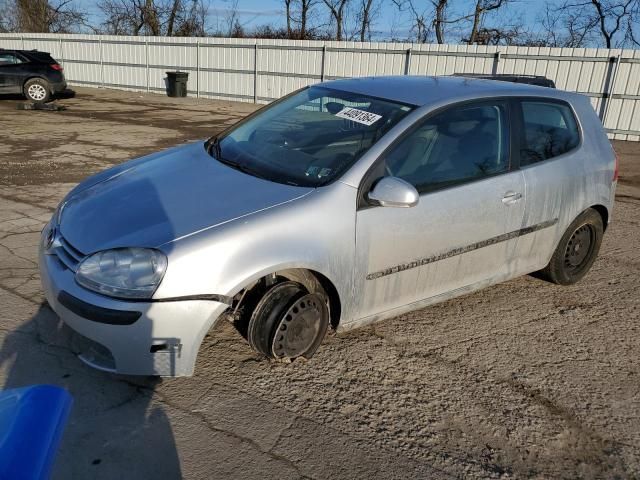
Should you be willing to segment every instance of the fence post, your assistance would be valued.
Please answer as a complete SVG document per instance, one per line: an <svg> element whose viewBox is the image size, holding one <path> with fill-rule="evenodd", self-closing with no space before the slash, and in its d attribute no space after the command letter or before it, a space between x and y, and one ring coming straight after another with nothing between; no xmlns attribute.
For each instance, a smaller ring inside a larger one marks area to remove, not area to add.
<svg viewBox="0 0 640 480"><path fill-rule="evenodd" d="M62 35L59 39L60 60L60 63L64 65L64 57L63 46Z"/></svg>
<svg viewBox="0 0 640 480"><path fill-rule="evenodd" d="M100 69L100 83L101 87L104 87L104 69L103 52L103 48L102 37L100 37L99 40L99 49Z"/></svg>
<svg viewBox="0 0 640 480"><path fill-rule="evenodd" d="M146 88L147 94L150 90L149 75L149 48L148 39L145 39L145 64L146 84Z"/></svg>
<svg viewBox="0 0 640 480"><path fill-rule="evenodd" d="M196 45L196 98L200 98L200 90L199 86L200 80L200 44L199 40L197 40Z"/></svg>
<svg viewBox="0 0 640 480"><path fill-rule="evenodd" d="M405 75L409 75L411 65L411 61L412 49L408 48L406 51L404 74Z"/></svg>
<svg viewBox="0 0 640 480"><path fill-rule="evenodd" d="M607 77L607 80L605 84L605 92L603 92L603 104L605 104L601 106L601 120L604 127L606 128L606 122L608 111L609 111L610 101L615 84L617 74L619 65L621 60L621 53L616 57L610 57L609 70Z"/></svg>
<svg viewBox="0 0 640 480"><path fill-rule="evenodd" d="M257 96L258 80L258 45L256 42L254 45L254 103L257 103L258 95Z"/></svg>
<svg viewBox="0 0 640 480"><path fill-rule="evenodd" d="M501 52L499 51L498 50L495 54L492 69L492 73L493 75L497 75L498 73L498 68L501 57Z"/></svg>
<svg viewBox="0 0 640 480"><path fill-rule="evenodd" d="M25 44L24 37L25 36L21 35L21 49L24 50L25 50Z"/></svg>
<svg viewBox="0 0 640 480"><path fill-rule="evenodd" d="M323 44L322 50L321 65L321 81L323 82L325 81L326 55L326 45Z"/></svg>

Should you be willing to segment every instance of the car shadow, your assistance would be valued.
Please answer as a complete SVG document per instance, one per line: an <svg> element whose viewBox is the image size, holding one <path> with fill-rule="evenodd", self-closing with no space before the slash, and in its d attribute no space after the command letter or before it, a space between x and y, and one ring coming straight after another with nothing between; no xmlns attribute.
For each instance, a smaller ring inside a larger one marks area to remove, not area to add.
<svg viewBox="0 0 640 480"><path fill-rule="evenodd" d="M136 377L112 374L88 367L77 358L77 354L87 352L87 340L64 324L44 300L29 320L14 328L5 328L4 341L0 350L0 371L5 380L3 388L7 389L36 384L50 384L66 388L73 396L74 402L52 475L54 479L181 478L181 467L171 424L161 401L153 393L162 380L158 377ZM135 190L140 196L140 202L160 206L154 211L153 219L168 229L174 230L153 182L144 179L136 182ZM90 231L100 230L102 236L112 233L114 224L105 225L104 216L92 209L80 223ZM136 338L146 345L153 345L152 321L138 323L135 333ZM153 371L157 356L143 356L137 366L143 371ZM127 212L119 212L118 220L132 223L135 219L127 214L137 211L130 207ZM128 330L122 332L123 340L132 333ZM90 324L95 322L85 319Z"/></svg>
<svg viewBox="0 0 640 480"><path fill-rule="evenodd" d="M171 425L161 404L153 400L154 389L162 380L158 377L129 377L105 373L85 367L75 355L76 334L63 324L46 303L42 303L31 319L6 336L0 352L0 369L7 373L4 388L15 388L36 384L56 385L67 389L73 397L74 402L57 457L52 477L61 479L80 478L107 479L120 478L152 478L175 479L181 478L181 469Z"/></svg>

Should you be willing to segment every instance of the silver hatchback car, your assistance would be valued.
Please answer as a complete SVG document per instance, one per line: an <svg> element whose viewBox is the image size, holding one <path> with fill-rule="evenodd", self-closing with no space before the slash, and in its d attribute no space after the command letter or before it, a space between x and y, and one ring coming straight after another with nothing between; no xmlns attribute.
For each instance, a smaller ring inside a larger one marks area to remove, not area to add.
<svg viewBox="0 0 640 480"><path fill-rule="evenodd" d="M587 97L543 87L471 78L402 76L338 80L304 88L264 108L210 140L178 147L119 165L83 181L67 195L43 231L39 257L42 282L49 304L82 339L80 359L97 368L118 373L172 376L192 374L202 340L220 318L231 318L257 353L284 360L312 356L330 328L342 331L411 311L537 270L557 284L572 284L584 276L594 262L611 215L617 178L617 159Z"/></svg>

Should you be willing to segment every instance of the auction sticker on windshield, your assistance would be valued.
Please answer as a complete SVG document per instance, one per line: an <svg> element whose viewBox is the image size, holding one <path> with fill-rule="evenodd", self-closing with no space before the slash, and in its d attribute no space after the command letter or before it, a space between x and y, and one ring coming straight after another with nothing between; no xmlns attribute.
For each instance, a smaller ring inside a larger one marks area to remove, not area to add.
<svg viewBox="0 0 640 480"><path fill-rule="evenodd" d="M378 121L383 116L369 112L350 107L345 107L335 115L336 116L369 126Z"/></svg>

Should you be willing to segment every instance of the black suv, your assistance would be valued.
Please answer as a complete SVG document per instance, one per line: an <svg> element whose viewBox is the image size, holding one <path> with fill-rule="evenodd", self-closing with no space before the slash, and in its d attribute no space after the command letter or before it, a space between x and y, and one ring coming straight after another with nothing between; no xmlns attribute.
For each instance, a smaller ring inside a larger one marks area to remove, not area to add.
<svg viewBox="0 0 640 480"><path fill-rule="evenodd" d="M24 94L28 100L37 103L47 102L52 96L65 90L66 84L62 66L46 52L34 50L14 50L0 49L0 94Z"/></svg>

